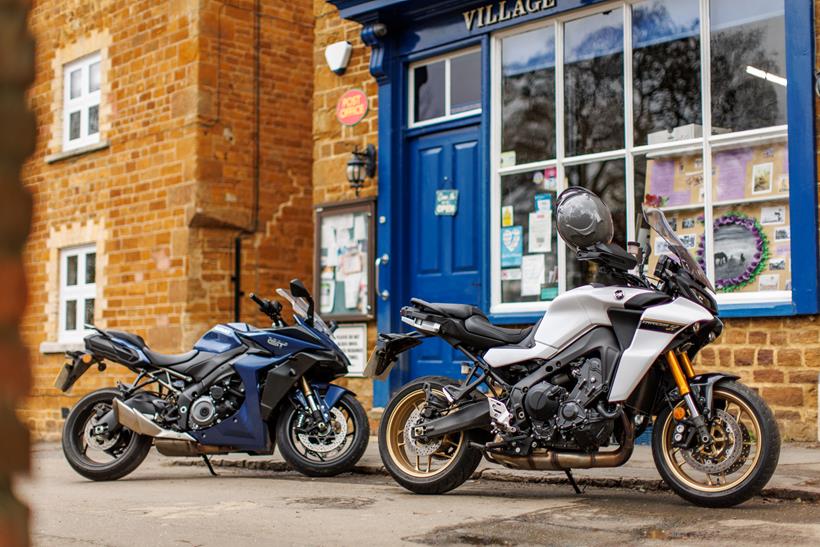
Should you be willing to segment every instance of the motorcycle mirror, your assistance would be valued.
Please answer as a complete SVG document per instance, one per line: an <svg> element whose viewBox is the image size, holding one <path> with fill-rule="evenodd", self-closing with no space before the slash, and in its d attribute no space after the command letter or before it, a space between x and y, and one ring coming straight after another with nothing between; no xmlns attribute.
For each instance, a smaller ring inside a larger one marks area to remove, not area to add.
<svg viewBox="0 0 820 547"><path fill-rule="evenodd" d="M290 290L292 295L297 298L303 298L308 304L307 316L306 321L309 326L313 326L314 306L314 302L309 292L300 279L293 279L290 283Z"/></svg>
<svg viewBox="0 0 820 547"><path fill-rule="evenodd" d="M302 282L298 279L293 279L290 283L290 291L293 296L299 298L303 298L307 299L311 297L307 289Z"/></svg>

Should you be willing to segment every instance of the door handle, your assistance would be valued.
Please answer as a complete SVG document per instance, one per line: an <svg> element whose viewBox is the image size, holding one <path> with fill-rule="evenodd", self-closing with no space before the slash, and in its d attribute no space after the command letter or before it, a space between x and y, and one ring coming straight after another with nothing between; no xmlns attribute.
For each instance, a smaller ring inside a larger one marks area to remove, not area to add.
<svg viewBox="0 0 820 547"><path fill-rule="evenodd" d="M386 252L382 256L378 257L375 261L375 282L376 290L383 301L388 301L390 294L388 290L380 290L380 266L389 264L389 256Z"/></svg>

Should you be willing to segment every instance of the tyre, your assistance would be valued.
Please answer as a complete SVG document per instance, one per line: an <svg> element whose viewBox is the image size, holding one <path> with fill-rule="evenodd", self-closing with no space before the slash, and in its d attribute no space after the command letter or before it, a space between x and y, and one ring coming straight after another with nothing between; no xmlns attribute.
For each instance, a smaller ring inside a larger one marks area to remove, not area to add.
<svg viewBox="0 0 820 547"><path fill-rule="evenodd" d="M683 449L672 446L676 422L671 408L666 408L658 415L652 439L653 458L660 475L673 491L690 502L705 507L729 507L742 503L760 492L770 479L777 465L780 451L780 435L773 413L759 396L751 389L734 381L722 381L713 388L714 415L708 427L714 440L712 446Z"/></svg>
<svg viewBox="0 0 820 547"><path fill-rule="evenodd" d="M420 420L420 413L426 401L424 384L429 382L432 392L444 398L442 387L457 383L453 380L445 377L424 377L416 380L407 385L393 397L385 410L379 429L379 450L382 461L390 475L403 487L417 494L441 494L460 486L471 476L481 461L481 453L469 445L474 434L468 431L449 434L425 444L411 439L409 432Z"/></svg>
<svg viewBox="0 0 820 547"><path fill-rule="evenodd" d="M93 434L93 428L98 419L112 408L114 398L119 398L119 391L112 389L102 389L91 393L82 398L70 411L63 428L62 446L65 457L73 469L82 476L95 481L106 481L119 479L134 471L146 457L154 441L151 437L137 434L123 427L111 438Z"/></svg>
<svg viewBox="0 0 820 547"><path fill-rule="evenodd" d="M328 477L351 471L364 453L369 439L369 425L366 412L358 400L351 393L345 393L331 410L331 426L325 433L316 429L306 432L300 432L307 417L301 410L289 404L283 405L284 411L280 414L276 427L276 439L281 454L288 464L301 473L313 477Z"/></svg>

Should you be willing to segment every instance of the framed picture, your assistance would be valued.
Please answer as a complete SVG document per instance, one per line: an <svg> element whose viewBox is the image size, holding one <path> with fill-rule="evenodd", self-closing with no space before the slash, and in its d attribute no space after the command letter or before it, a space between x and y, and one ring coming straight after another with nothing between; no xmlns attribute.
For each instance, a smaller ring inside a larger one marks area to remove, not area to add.
<svg viewBox="0 0 820 547"><path fill-rule="evenodd" d="M375 231L375 199L358 200L358 201L316 206L315 214L316 220L314 294L318 313L324 318L340 321L370 319L374 317L375 305L375 293L372 281L374 277Z"/></svg>

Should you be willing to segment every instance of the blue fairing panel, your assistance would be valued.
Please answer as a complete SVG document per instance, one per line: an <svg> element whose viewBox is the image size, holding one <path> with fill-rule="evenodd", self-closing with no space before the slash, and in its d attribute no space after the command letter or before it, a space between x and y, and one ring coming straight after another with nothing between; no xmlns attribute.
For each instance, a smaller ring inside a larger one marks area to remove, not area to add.
<svg viewBox="0 0 820 547"><path fill-rule="evenodd" d="M233 447L238 449L256 452L264 452L270 450L271 446L267 424L262 420L260 406L258 380L261 372L286 360L287 356L278 359L269 357L261 357L253 355L244 355L234 363L234 368L244 384L245 390L245 399L241 407L233 416L212 427L190 433L202 444Z"/></svg>
<svg viewBox="0 0 820 547"><path fill-rule="evenodd" d="M221 324L214 327L203 335L194 346L196 350L214 353L223 353L239 347L242 343L236 333L237 329L241 332L247 332L248 326L244 324L237 324L223 325ZM245 329L237 328L245 326Z"/></svg>

